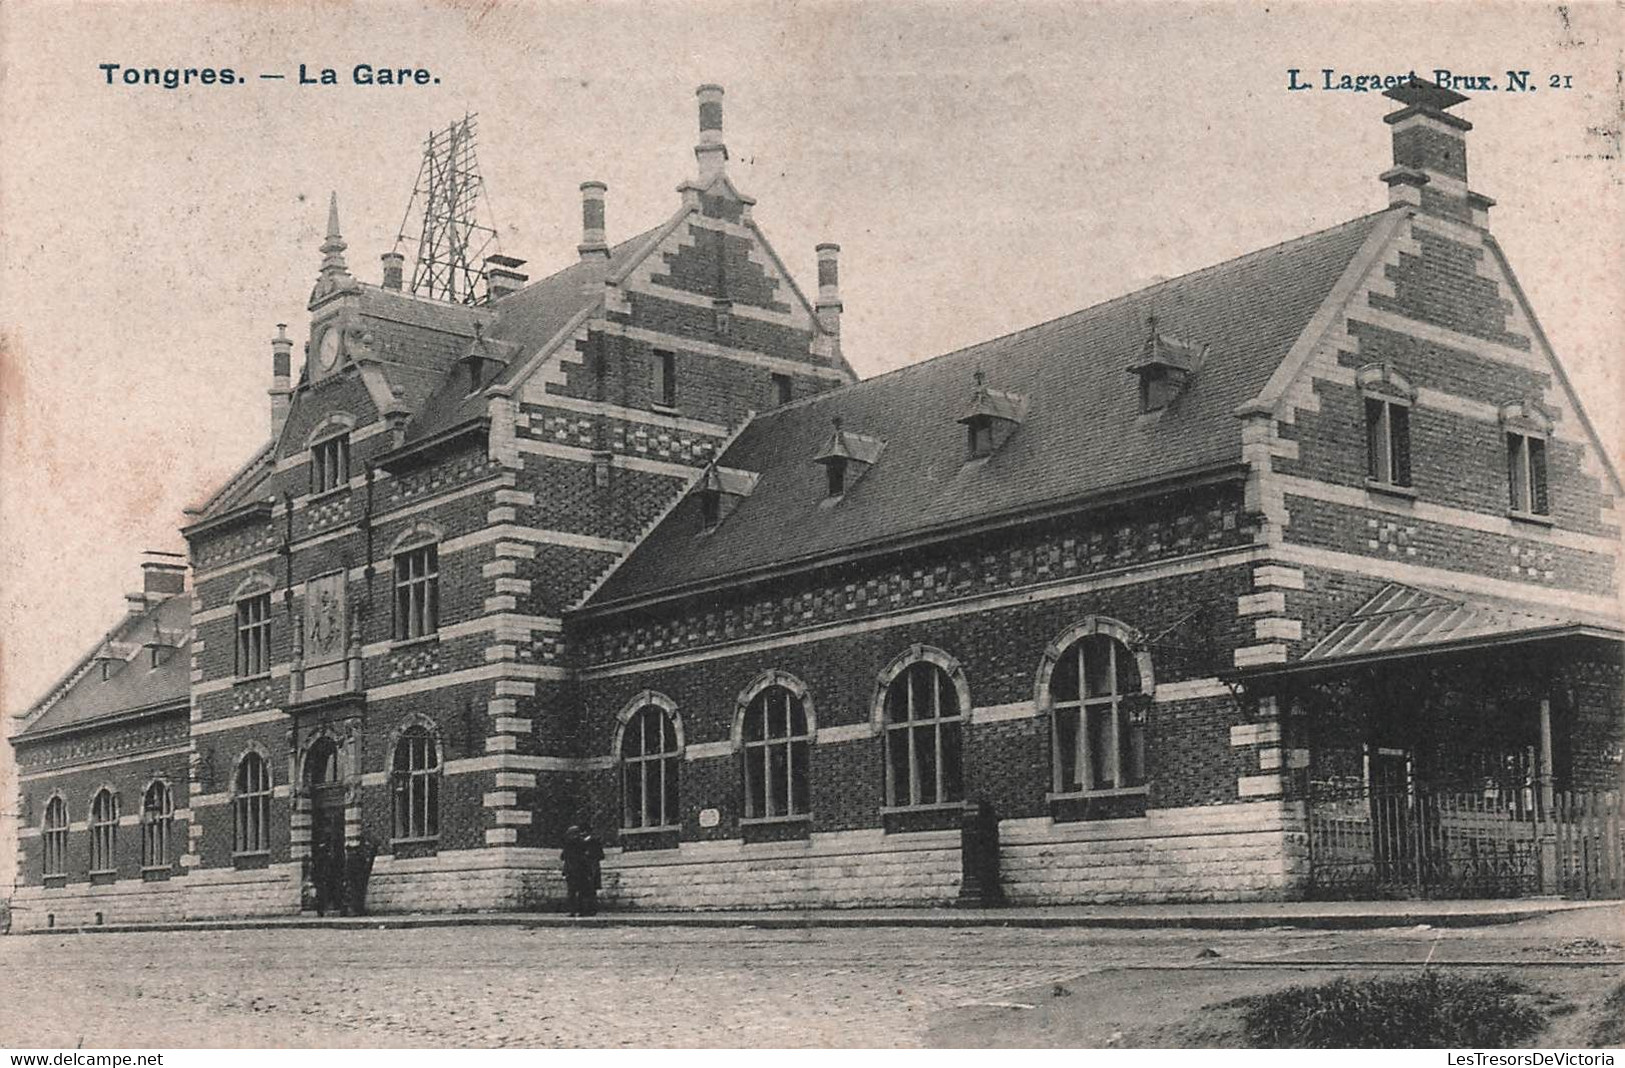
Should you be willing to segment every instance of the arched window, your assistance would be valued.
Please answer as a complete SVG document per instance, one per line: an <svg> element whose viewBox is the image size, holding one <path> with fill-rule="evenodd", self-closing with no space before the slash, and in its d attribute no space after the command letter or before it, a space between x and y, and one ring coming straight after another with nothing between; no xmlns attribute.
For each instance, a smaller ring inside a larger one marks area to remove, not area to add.
<svg viewBox="0 0 1625 1068"><path fill-rule="evenodd" d="M620 757L622 765L624 812L623 825L628 828L674 827L681 822L678 793L679 745L675 722L670 714L658 705L644 705L628 719L622 734Z"/></svg>
<svg viewBox="0 0 1625 1068"><path fill-rule="evenodd" d="M118 820L118 806L116 796L105 787L95 795L92 802L88 827L90 835L90 872L96 873L116 870L116 835Z"/></svg>
<svg viewBox="0 0 1625 1068"><path fill-rule="evenodd" d="M245 755L239 763L235 779L233 804L235 853L261 853L269 851L270 807L272 784L269 764L261 754L251 751Z"/></svg>
<svg viewBox="0 0 1625 1068"><path fill-rule="evenodd" d="M404 731L396 744L393 757L394 835L395 839L426 839L438 836L439 786L440 763L437 744L433 735L423 726L413 726Z"/></svg>
<svg viewBox="0 0 1625 1068"><path fill-rule="evenodd" d="M142 868L160 868L169 866L171 834L173 821L173 800L169 786L161 781L155 781L148 788L144 796L141 814L142 838Z"/></svg>
<svg viewBox="0 0 1625 1068"><path fill-rule="evenodd" d="M930 661L917 661L904 668L888 684L885 697L886 801L892 807L928 805L961 800L963 791L961 756L962 727L967 710L961 707L959 691L946 670Z"/></svg>
<svg viewBox="0 0 1625 1068"><path fill-rule="evenodd" d="M42 831L43 851L43 876L61 876L67 874L67 857L69 822L67 804L61 796L52 797L46 807Z"/></svg>
<svg viewBox="0 0 1625 1068"><path fill-rule="evenodd" d="M1137 660L1122 642L1103 633L1088 634L1062 651L1055 663L1049 686L1053 744L1054 783L1057 794L1139 787L1145 783L1143 715L1139 699L1142 685Z"/></svg>
<svg viewBox="0 0 1625 1068"><path fill-rule="evenodd" d="M763 818L804 815L809 811L808 788L809 747L811 738L803 699L784 686L771 685L756 694L744 712L741 738L744 769L744 817Z"/></svg>

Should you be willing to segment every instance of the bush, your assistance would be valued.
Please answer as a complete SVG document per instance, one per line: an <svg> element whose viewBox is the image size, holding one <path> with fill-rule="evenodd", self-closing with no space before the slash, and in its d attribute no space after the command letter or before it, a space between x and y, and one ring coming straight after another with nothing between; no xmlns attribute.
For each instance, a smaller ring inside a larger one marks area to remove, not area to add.
<svg viewBox="0 0 1625 1068"><path fill-rule="evenodd" d="M1297 986L1237 1001L1248 1037L1254 1046L1270 1048L1383 1048L1508 1047L1541 1032L1548 1019L1541 1010L1520 997L1529 991L1506 975L1458 976L1433 971L1405 977L1341 978L1316 986Z"/></svg>

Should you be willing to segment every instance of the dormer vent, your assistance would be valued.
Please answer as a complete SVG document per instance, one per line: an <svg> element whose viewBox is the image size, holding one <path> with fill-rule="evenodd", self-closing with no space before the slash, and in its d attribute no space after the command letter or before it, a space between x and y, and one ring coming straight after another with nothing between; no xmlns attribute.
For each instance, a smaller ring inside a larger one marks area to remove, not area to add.
<svg viewBox="0 0 1625 1068"><path fill-rule="evenodd" d="M705 470L695 492L700 504L703 534L716 529L754 489L760 477L758 473L718 466L713 462Z"/></svg>
<svg viewBox="0 0 1625 1068"><path fill-rule="evenodd" d="M987 386L985 374L979 370L974 374L974 385L970 403L958 421L967 427L968 456L971 460L988 456L999 449L1025 420L1028 407L1028 397L1015 392L996 390Z"/></svg>
<svg viewBox="0 0 1625 1068"><path fill-rule="evenodd" d="M827 496L830 500L840 498L877 462L885 444L884 439L845 430L842 419L838 416L833 419L833 431L813 461L825 467Z"/></svg>
<svg viewBox="0 0 1625 1068"><path fill-rule="evenodd" d="M151 633L143 645L148 654L149 667L154 669L163 664L176 649L181 646L182 634L178 631L165 631L154 623Z"/></svg>
<svg viewBox="0 0 1625 1068"><path fill-rule="evenodd" d="M1137 375L1140 381L1140 407L1142 412L1155 412L1172 406L1187 387L1204 360L1207 346L1188 342L1159 330L1155 315L1148 319L1149 333L1138 362L1128 368L1129 373Z"/></svg>
<svg viewBox="0 0 1625 1068"><path fill-rule="evenodd" d="M475 336L467 351L459 360L468 384L467 393L472 394L482 389L496 378L508 364L506 354L509 348L502 343L489 341L484 335L482 322L474 321Z"/></svg>

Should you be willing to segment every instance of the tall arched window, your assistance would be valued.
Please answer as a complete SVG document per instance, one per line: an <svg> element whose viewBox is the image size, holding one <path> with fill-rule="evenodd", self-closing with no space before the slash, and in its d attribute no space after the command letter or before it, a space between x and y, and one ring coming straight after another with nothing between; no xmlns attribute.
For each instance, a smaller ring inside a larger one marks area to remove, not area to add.
<svg viewBox="0 0 1625 1068"><path fill-rule="evenodd" d="M116 796L108 789L104 788L95 795L92 802L88 827L90 836L90 872L95 873L116 870L116 835L118 820L118 806Z"/></svg>
<svg viewBox="0 0 1625 1068"><path fill-rule="evenodd" d="M61 876L67 874L67 857L69 826L69 817L66 803L61 796L52 797L46 806L42 831L42 872L44 876Z"/></svg>
<svg viewBox="0 0 1625 1068"><path fill-rule="evenodd" d="M395 839L426 839L438 836L439 786L440 763L436 739L424 726L412 726L403 733L396 744L393 756L394 835Z"/></svg>
<svg viewBox="0 0 1625 1068"><path fill-rule="evenodd" d="M265 758L257 752L251 751L244 756L238 766L234 786L233 810L234 822L234 853L262 853L269 851L270 833L270 804L272 793L272 783L269 765Z"/></svg>
<svg viewBox="0 0 1625 1068"><path fill-rule="evenodd" d="M753 698L744 713L741 738L744 769L744 814L746 818L767 818L806 814L809 810L808 787L809 749L811 738L803 699L784 686L773 685L765 688Z"/></svg>
<svg viewBox="0 0 1625 1068"><path fill-rule="evenodd" d="M958 689L946 670L930 661L914 661L889 682L885 695L886 802L893 807L928 805L961 800L963 793L961 754L962 727L967 710L961 707Z"/></svg>
<svg viewBox="0 0 1625 1068"><path fill-rule="evenodd" d="M623 826L634 829L678 826L681 818L678 797L679 746L675 722L670 714L658 705L650 704L640 709L627 720L622 734L620 758L622 766L624 810Z"/></svg>
<svg viewBox="0 0 1625 1068"><path fill-rule="evenodd" d="M142 837L142 868L159 868L169 866L171 834L173 821L173 800L169 786L161 781L155 781L148 788L143 799L141 815Z"/></svg>
<svg viewBox="0 0 1625 1068"><path fill-rule="evenodd" d="M1145 784L1143 712L1139 698L1142 685L1136 658L1122 642L1103 633L1088 634L1063 650L1055 663L1049 686L1053 739L1054 785L1058 794L1137 787Z"/></svg>

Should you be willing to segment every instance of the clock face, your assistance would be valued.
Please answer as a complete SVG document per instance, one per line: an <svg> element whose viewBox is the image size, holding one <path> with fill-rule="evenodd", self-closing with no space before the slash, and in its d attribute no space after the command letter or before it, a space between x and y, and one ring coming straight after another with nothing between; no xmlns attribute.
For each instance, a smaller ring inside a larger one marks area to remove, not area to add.
<svg viewBox="0 0 1625 1068"><path fill-rule="evenodd" d="M320 367L324 370L331 370L338 361L340 345L340 329L335 325L327 329L324 333L319 344L318 355Z"/></svg>

